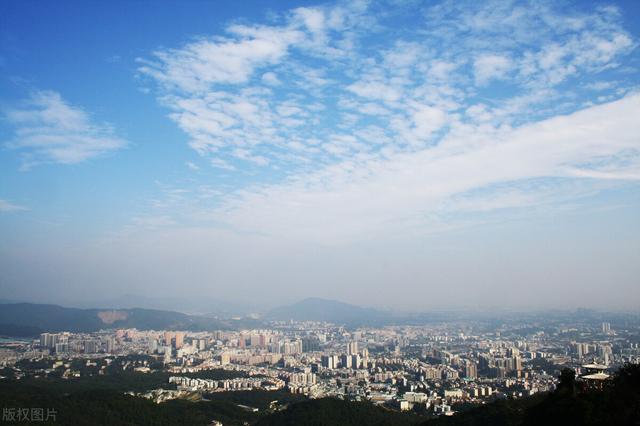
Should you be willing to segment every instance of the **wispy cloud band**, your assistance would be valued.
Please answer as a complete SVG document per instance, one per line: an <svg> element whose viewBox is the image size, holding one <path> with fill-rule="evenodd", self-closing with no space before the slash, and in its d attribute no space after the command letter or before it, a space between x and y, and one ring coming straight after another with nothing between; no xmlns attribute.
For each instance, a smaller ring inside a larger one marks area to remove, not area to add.
<svg viewBox="0 0 640 426"><path fill-rule="evenodd" d="M604 73L616 70L636 46L616 7L593 7L585 11L551 2L444 2L424 6L405 31L391 31L397 21L415 15L415 7L401 7L382 13L364 2L346 8L343 4L290 10L268 25L230 25L225 36L202 37L181 47L157 50L151 59L141 59L140 72L156 83L158 100L170 110L170 116L190 138L190 146L214 165L238 174L267 169L285 176L283 182L265 185L258 182L228 192L210 214L217 220L241 229L280 235L290 234L322 240L426 223L424 218L447 214L447 210L509 206L574 196L586 190L559 181L581 179L615 182L638 179L638 130L633 118L639 107L635 84L598 84ZM584 87L588 84L599 89L598 97ZM530 182L551 179L542 188Z"/></svg>
<svg viewBox="0 0 640 426"><path fill-rule="evenodd" d="M23 211L28 210L28 208L24 206L16 204L13 203L3 199L0 199L0 212L12 212Z"/></svg>
<svg viewBox="0 0 640 426"><path fill-rule="evenodd" d="M94 123L83 109L71 105L64 100L59 93L52 91L36 91L20 107L7 109L4 113L6 119L14 128L14 137L7 142L7 146L12 149L20 150L23 155L23 168L27 169L39 163L75 164L122 148L127 145L126 141L116 136L111 125Z"/></svg>

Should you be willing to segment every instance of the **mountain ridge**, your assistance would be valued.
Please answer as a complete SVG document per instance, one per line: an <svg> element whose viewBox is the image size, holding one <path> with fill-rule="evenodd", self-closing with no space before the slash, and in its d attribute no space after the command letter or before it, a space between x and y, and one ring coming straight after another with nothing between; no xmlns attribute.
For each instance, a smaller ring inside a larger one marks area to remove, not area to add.
<svg viewBox="0 0 640 426"><path fill-rule="evenodd" d="M392 315L386 312L373 308L362 307L330 299L326 299L317 297L310 297L294 303L276 308L271 310L265 315L265 319L285 321L291 320L300 321L319 321L345 325L349 326L380 325L388 322L392 319Z"/></svg>
<svg viewBox="0 0 640 426"><path fill-rule="evenodd" d="M66 307L52 304L14 303L12 304L0 304L0 335L16 337L25 337L34 336L43 332L59 332L63 331L78 332L94 332L102 329L123 328L154 329L177 329L193 331L201 331L215 329L235 329L241 327L254 325L255 321L221 320L204 316L190 315L179 312L153 309L133 308L124 309L98 308L87 309ZM29 336L18 335L27 331Z"/></svg>

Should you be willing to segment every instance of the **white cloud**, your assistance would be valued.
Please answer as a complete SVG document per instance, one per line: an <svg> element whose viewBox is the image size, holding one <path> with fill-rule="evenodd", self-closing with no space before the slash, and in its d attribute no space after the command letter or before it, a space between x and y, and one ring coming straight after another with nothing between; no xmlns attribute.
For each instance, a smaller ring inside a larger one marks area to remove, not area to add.
<svg viewBox="0 0 640 426"><path fill-rule="evenodd" d="M419 105L413 113L412 119L414 126L414 132L417 138L423 139L428 138L431 134L444 126L447 121L447 116L442 110L426 105Z"/></svg>
<svg viewBox="0 0 640 426"><path fill-rule="evenodd" d="M354 39L360 31L370 31L375 20L366 15L367 2L352 2L344 5L315 8L299 8L283 15L280 24L264 25L232 25L226 28L227 36L202 37L181 47L157 50L151 59L140 59L139 72L158 82L159 101L172 110L170 116L190 138L189 145L201 155L217 157L211 162L217 167L231 169L238 160L245 161L244 166L269 166L276 168L283 166L292 171L291 163L310 164L309 154L319 151L310 142L327 137L317 128L329 106L323 102L325 93L337 83L328 77L326 67L308 66L299 56L304 56L322 61L329 59L345 58L355 46ZM296 155L286 151L295 139ZM386 97L397 98L391 86ZM370 105L368 110L373 111L375 107ZM309 102L310 95L316 102Z"/></svg>
<svg viewBox="0 0 640 426"><path fill-rule="evenodd" d="M12 212L28 210L29 209L25 207L20 205L15 204L3 199L0 199L0 212Z"/></svg>
<svg viewBox="0 0 640 426"><path fill-rule="evenodd" d="M371 81L358 81L348 86L346 89L361 97L369 99L389 101L395 101L399 99L402 93L398 89L387 84L381 81L369 80Z"/></svg>
<svg viewBox="0 0 640 426"><path fill-rule="evenodd" d="M324 31L325 27L325 18L324 13L322 10L315 8L299 8L294 10L294 14L296 18L301 19L304 25L308 28L310 32L315 33L320 33Z"/></svg>
<svg viewBox="0 0 640 426"><path fill-rule="evenodd" d="M262 75L262 82L270 86L277 86L281 84L282 84L275 73L271 72L267 72Z"/></svg>
<svg viewBox="0 0 640 426"><path fill-rule="evenodd" d="M200 170L200 167L194 163L189 161L185 163L188 168L192 170L196 171Z"/></svg>
<svg viewBox="0 0 640 426"><path fill-rule="evenodd" d="M512 68L512 61L507 56L492 54L484 54L486 55L481 55L475 58L474 63L474 69L476 84L480 85L484 85L495 79L503 79Z"/></svg>
<svg viewBox="0 0 640 426"><path fill-rule="evenodd" d="M486 105L482 104L476 104L469 107L465 112L466 115L470 117L473 122L486 122L491 120L494 116L488 109Z"/></svg>
<svg viewBox="0 0 640 426"><path fill-rule="evenodd" d="M262 156L256 155L252 155L250 150L245 149L237 148L233 150L233 156L237 158L257 164L263 166L268 164L269 160Z"/></svg>
<svg viewBox="0 0 640 426"><path fill-rule="evenodd" d="M436 80L449 80L453 72L458 68L458 64L451 62L440 60L435 60L430 63L429 66L428 76Z"/></svg>
<svg viewBox="0 0 640 426"><path fill-rule="evenodd" d="M227 30L239 39L223 38L203 39L190 43L179 49L158 50L154 53L155 61L141 60L142 64L139 71L152 77L168 86L173 86L186 91L205 91L215 84L224 83L236 84L246 82L252 75L256 67L276 63L286 55L290 45L301 38L300 32L284 28L233 26Z"/></svg>
<svg viewBox="0 0 640 426"><path fill-rule="evenodd" d="M159 100L172 111L170 116L190 138L189 145L203 156L215 156L214 164L221 167L272 167L293 174L312 163L321 167L347 155L361 155L372 148L348 148L331 140L334 125L343 133L360 134L371 124L389 129L388 139L396 144L379 151L380 156L415 148L434 138L444 137L460 120L497 126L518 124L577 109L584 104L572 98L569 90L562 93L566 103L559 102L560 92L552 87L572 77L616 66L616 59L628 52L633 42L621 26L615 10L596 9L589 14L565 13L548 5L530 4L526 7L498 2L462 6L456 3L441 3L426 13L427 21L408 37L377 37L375 31L383 31L382 16L374 16L365 2L295 9L275 19L271 25L230 25L226 37L203 37L177 48L156 50L153 60L142 60L141 72L159 83ZM494 99L482 99L482 106L475 106L478 88L490 83L503 84L506 79L510 87ZM314 146L324 146L319 152Z"/></svg>
<svg viewBox="0 0 640 426"><path fill-rule="evenodd" d="M23 167L28 168L36 164L47 162L51 162L63 164L74 164L123 148L127 144L125 140L115 136L113 128L107 124L98 124L93 122L88 114L80 108L71 105L63 100L59 93L51 91L39 91L32 94L31 98L24 102L21 107L5 110L5 116L7 120L14 128L14 137L6 143L9 148L22 151L24 160Z"/></svg>
<svg viewBox="0 0 640 426"><path fill-rule="evenodd" d="M584 145L579 144L567 122L586 127L586 111L568 115L590 104L618 99L625 93L600 84L602 98L592 99L570 87L580 87L604 69L615 70L635 44L615 10L594 9L584 14L548 4L531 3L521 6L497 1L486 3L443 2L426 11L424 23L403 33L384 27L385 13L374 17L365 4L295 9L272 21L271 26L230 26L225 37L207 37L174 49L159 50L153 63L140 69L158 82L158 99L172 111L170 116L190 138L190 146L228 174L241 173L249 180L248 186L229 191L215 218L243 230L284 234L300 228L299 234L321 239L366 233L379 228L424 224L424 216L474 204L486 206L534 203L543 197L572 196L564 189L533 192L522 182L544 178L601 180L636 179L636 142L625 145L631 152L591 139L599 130L584 135ZM278 185L251 186L251 177L265 176L255 170L267 166L284 178ZM607 113L617 105L631 105L633 96L592 110ZM599 150L624 160L593 163ZM502 191L501 182L513 182L507 196L490 191ZM549 123L559 126L557 135L544 130ZM600 126L613 129L608 123L595 117ZM416 13L408 8L393 13ZM251 48L259 40L262 48Z"/></svg>
<svg viewBox="0 0 640 426"><path fill-rule="evenodd" d="M216 219L228 223L240 230L267 233L275 236L332 243L375 233L394 233L413 226L428 224L428 218L437 213L452 197L469 191L503 183L522 183L533 179L587 177L598 177L604 167L590 164L591 160L623 155L632 164L616 168L608 164L605 177L613 179L639 179L638 162L640 155L640 124L636 117L640 104L640 95L633 95L618 101L517 128L491 132L470 128L448 137L438 146L411 153L396 154L388 160L374 160L357 163L346 161L313 173L299 176L286 183L245 189L228 197L215 214ZM521 204L535 204L536 200L527 194L519 193L518 197L498 197L493 193L492 208L509 207ZM561 190L557 197L567 196Z"/></svg>
<svg viewBox="0 0 640 426"><path fill-rule="evenodd" d="M612 81L598 81L591 83L585 84L585 88L589 89L590 90L599 91L606 90L614 88L618 85L618 82Z"/></svg>

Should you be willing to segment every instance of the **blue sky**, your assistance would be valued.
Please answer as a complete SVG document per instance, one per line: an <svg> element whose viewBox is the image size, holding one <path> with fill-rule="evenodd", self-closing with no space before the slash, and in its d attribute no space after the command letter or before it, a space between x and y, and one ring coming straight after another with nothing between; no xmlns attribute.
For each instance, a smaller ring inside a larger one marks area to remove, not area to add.
<svg viewBox="0 0 640 426"><path fill-rule="evenodd" d="M431 306L490 306L501 293L509 305L561 306L556 291L576 306L637 308L640 244L640 87L638 50L640 7L637 2L284 2L21 2L0 4L0 280L0 297L70 302L130 293L172 295L179 291L236 301L255 295L270 303L315 295L367 304L418 309ZM392 287L400 293L394 302L382 294ZM603 299L600 288L611 289Z"/></svg>

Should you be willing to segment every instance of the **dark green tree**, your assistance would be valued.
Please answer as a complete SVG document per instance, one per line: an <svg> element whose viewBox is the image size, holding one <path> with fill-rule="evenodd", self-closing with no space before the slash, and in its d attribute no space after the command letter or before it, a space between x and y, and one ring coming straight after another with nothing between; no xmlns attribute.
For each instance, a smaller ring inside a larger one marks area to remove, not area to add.
<svg viewBox="0 0 640 426"><path fill-rule="evenodd" d="M559 383L557 387L558 392L563 395L574 395L575 393L576 380L575 379L575 370L568 368L564 368L561 372L559 378Z"/></svg>

